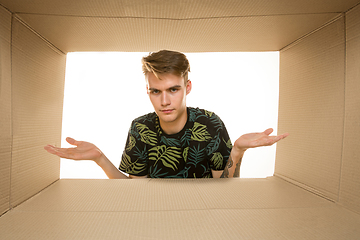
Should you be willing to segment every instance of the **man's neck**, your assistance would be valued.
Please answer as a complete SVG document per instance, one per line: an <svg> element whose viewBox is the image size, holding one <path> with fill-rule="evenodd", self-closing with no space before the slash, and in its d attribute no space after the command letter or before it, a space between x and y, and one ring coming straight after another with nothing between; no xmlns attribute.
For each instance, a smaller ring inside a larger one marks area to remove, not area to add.
<svg viewBox="0 0 360 240"><path fill-rule="evenodd" d="M187 110L185 110L185 114L179 119L173 122L164 122L160 120L160 125L162 129L166 134L170 135L178 133L183 129L187 122L187 118L188 118L187 114Z"/></svg>

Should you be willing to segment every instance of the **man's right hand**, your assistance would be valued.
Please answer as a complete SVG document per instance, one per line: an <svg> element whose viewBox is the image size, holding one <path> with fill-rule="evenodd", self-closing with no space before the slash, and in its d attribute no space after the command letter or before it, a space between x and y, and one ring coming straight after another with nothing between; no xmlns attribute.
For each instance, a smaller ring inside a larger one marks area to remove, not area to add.
<svg viewBox="0 0 360 240"><path fill-rule="evenodd" d="M94 160L92 161L98 162L103 154L102 153L99 148L98 148L93 144L88 142L82 141L77 141L74 139L69 137L65 140L70 144L75 146L77 147L69 148L60 148L50 145L45 146L44 149L48 151L50 153L58 156L62 158L64 158L76 160Z"/></svg>

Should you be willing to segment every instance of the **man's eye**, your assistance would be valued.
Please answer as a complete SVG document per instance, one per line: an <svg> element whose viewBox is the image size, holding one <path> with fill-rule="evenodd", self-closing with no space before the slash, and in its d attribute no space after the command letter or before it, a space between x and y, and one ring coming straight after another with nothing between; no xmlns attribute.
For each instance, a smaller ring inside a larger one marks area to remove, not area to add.
<svg viewBox="0 0 360 240"><path fill-rule="evenodd" d="M158 94L160 92L157 90L152 90L151 93L154 94Z"/></svg>
<svg viewBox="0 0 360 240"><path fill-rule="evenodd" d="M178 89L174 88L175 89L170 89L170 92L174 93L178 91Z"/></svg>

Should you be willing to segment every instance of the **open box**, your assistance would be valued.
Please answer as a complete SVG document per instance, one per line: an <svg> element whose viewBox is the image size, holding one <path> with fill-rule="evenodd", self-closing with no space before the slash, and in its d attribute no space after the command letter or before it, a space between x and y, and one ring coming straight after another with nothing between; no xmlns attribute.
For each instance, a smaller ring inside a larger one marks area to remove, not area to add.
<svg viewBox="0 0 360 240"><path fill-rule="evenodd" d="M237 1L233 0L215 1L86 1L54 0L42 1L0 0L0 78L0 163L0 239L106 239L121 238L144 239L200 239L205 238L262 239L360 239L360 141L357 135L360 129L360 6L358 0L298 1ZM154 51L167 48L185 52L258 51L280 51L280 91L278 132L291 132L290 137L277 146L275 176L265 179L147 180L59 180L59 159L44 151L42 147L49 143L60 146L60 141L66 53L76 51Z"/></svg>

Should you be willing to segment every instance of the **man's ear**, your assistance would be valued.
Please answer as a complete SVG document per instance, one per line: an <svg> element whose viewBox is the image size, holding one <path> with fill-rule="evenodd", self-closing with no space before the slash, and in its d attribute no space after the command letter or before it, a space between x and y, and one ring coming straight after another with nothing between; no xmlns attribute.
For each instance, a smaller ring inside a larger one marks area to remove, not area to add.
<svg viewBox="0 0 360 240"><path fill-rule="evenodd" d="M149 94L148 84L146 84L146 93Z"/></svg>
<svg viewBox="0 0 360 240"><path fill-rule="evenodd" d="M191 91L192 87L192 83L189 79L186 84L186 94L189 94Z"/></svg>

